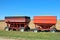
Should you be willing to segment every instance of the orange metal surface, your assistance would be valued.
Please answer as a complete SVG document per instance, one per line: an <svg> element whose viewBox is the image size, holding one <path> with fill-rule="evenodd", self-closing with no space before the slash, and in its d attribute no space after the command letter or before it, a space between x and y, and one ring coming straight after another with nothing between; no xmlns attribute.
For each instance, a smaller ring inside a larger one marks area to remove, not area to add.
<svg viewBox="0 0 60 40"><path fill-rule="evenodd" d="M50 26L51 27L56 24L57 18L56 16L34 16L34 19L33 19L35 26L38 30L50 30Z"/></svg>
<svg viewBox="0 0 60 40"><path fill-rule="evenodd" d="M51 20L53 19L49 20L41 20L37 19L33 21L35 22L33 23L46 23L55 24L56 22L56 20Z"/></svg>
<svg viewBox="0 0 60 40"><path fill-rule="evenodd" d="M34 20L33 18L34 23L47 23L52 24L56 24L57 19L56 16L34 16Z"/></svg>
<svg viewBox="0 0 60 40"><path fill-rule="evenodd" d="M54 16L34 16L34 19L56 19L58 17Z"/></svg>

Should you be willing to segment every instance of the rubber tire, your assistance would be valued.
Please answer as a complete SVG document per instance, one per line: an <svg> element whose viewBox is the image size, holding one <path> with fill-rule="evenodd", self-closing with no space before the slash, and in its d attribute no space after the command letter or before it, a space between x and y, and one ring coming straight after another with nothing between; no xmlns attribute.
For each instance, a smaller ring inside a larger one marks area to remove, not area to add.
<svg viewBox="0 0 60 40"><path fill-rule="evenodd" d="M9 31L9 27L5 27L5 31Z"/></svg>
<svg viewBox="0 0 60 40"><path fill-rule="evenodd" d="M23 32L24 32L24 28L21 28L20 31Z"/></svg>
<svg viewBox="0 0 60 40"><path fill-rule="evenodd" d="M49 31L52 32L54 32L52 33L56 32L56 29L52 29L52 30Z"/></svg>
<svg viewBox="0 0 60 40"><path fill-rule="evenodd" d="M34 29L33 32L37 33L39 31L36 29Z"/></svg>

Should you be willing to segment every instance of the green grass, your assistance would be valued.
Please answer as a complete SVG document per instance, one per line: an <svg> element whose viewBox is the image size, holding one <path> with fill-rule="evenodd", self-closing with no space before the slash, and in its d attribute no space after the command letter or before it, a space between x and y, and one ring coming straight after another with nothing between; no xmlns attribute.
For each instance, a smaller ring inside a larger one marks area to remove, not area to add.
<svg viewBox="0 0 60 40"><path fill-rule="evenodd" d="M0 31L0 37L5 37L10 38L14 38L18 39L19 38L29 40L60 40L60 32L53 33L49 32L40 32L36 33L32 32L26 32L14 31Z"/></svg>

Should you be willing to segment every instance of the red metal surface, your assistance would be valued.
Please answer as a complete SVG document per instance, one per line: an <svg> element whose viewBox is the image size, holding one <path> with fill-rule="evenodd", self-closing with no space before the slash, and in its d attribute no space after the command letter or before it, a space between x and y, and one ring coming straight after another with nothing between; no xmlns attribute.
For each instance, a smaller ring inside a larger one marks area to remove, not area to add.
<svg viewBox="0 0 60 40"><path fill-rule="evenodd" d="M29 22L30 22L30 18L29 17L25 17L25 16L24 17L7 17L5 18L5 21L7 23L7 27L8 27L13 30L13 29L19 30L22 27L26 28L28 25ZM22 24L23 24L23 25ZM22 26L21 26L22 25Z"/></svg>
<svg viewBox="0 0 60 40"><path fill-rule="evenodd" d="M7 18L6 17L5 22L25 22L25 18Z"/></svg>
<svg viewBox="0 0 60 40"><path fill-rule="evenodd" d="M50 30L50 26L51 27L56 24L35 24L35 27L39 30Z"/></svg>
<svg viewBox="0 0 60 40"><path fill-rule="evenodd" d="M26 27L28 23L24 23L18 22L9 22L7 23L9 28L13 30L13 29L18 30L22 27L26 28ZM20 25L23 24L23 26ZM11 24L12 24L12 25L11 26ZM18 26L18 24L19 24L19 25Z"/></svg>

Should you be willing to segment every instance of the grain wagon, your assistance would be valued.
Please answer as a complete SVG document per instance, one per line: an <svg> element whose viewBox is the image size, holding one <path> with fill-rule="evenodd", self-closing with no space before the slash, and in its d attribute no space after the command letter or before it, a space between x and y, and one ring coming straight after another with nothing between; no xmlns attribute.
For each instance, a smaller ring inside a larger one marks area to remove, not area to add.
<svg viewBox="0 0 60 40"><path fill-rule="evenodd" d="M7 25L8 26L4 29L7 30L21 30L19 31L23 30L24 31L25 30L26 31L30 29L28 26L28 25L30 21L30 17L26 16L7 16L5 17L5 21Z"/></svg>
<svg viewBox="0 0 60 40"><path fill-rule="evenodd" d="M37 31L35 32L40 31L52 31L53 30L54 31L56 29L55 26L57 19L57 17L55 16L34 16L33 20L35 25L35 27L34 31Z"/></svg>

